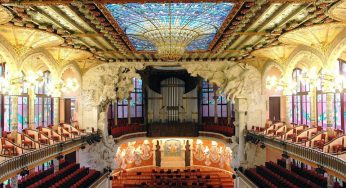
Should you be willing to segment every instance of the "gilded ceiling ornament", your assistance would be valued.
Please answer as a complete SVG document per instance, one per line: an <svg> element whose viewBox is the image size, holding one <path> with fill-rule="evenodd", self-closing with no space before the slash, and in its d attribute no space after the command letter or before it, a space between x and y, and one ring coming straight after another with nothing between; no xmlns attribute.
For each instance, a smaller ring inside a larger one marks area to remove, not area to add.
<svg viewBox="0 0 346 188"><path fill-rule="evenodd" d="M0 24L3 24L7 23L13 19L13 16L11 12L6 8L5 7L0 5Z"/></svg>
<svg viewBox="0 0 346 188"><path fill-rule="evenodd" d="M334 5L334 6L329 9L328 13L330 17L336 20L341 21L346 21L346 16L345 18L346 12L346 0L341 0L343 1L340 1Z"/></svg>

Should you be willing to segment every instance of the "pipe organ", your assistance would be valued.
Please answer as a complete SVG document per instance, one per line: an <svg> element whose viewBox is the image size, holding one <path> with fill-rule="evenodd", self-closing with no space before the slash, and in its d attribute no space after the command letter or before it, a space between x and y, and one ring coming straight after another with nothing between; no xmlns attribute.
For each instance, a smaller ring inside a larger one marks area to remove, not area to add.
<svg viewBox="0 0 346 188"><path fill-rule="evenodd" d="M185 81L175 77L171 77L161 81L161 94L156 92L149 88L147 88L148 102L148 122L151 123L161 122L163 123L186 122L197 122L198 118L197 114L198 114L197 89L196 87L187 93L185 93Z"/></svg>

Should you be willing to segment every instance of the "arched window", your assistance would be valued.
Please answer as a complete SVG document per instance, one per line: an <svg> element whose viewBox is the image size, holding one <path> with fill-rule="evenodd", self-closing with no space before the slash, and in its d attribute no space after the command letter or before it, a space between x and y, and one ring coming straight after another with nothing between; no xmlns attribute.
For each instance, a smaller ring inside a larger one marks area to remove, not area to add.
<svg viewBox="0 0 346 188"><path fill-rule="evenodd" d="M203 81L202 84L202 117L214 117L215 115L215 101L214 99L215 93L213 84L209 84L207 81Z"/></svg>
<svg viewBox="0 0 346 188"><path fill-rule="evenodd" d="M292 122L296 124L301 124L310 125L311 121L310 117L311 113L310 98L308 95L308 93L310 89L309 85L302 82L301 82L299 78L302 72L301 69L294 69L292 77L293 81L297 83L296 94L292 95L291 103L292 105Z"/></svg>
<svg viewBox="0 0 346 188"><path fill-rule="evenodd" d="M44 79L44 83L41 85L37 85L35 91L36 91L35 106L35 123L36 127L39 126L47 126L53 124L53 98L47 95L48 93L48 86L50 83L50 73L51 72L47 71L43 73Z"/></svg>
<svg viewBox="0 0 346 188"><path fill-rule="evenodd" d="M202 103L201 101L202 108L202 121L206 123L210 123L213 122L213 117L214 119L216 114L218 118L218 119L223 122L218 122L222 124L227 124L227 118L232 115L228 105L228 103L226 99L223 95L219 95L218 97L216 93L217 88L212 84L210 84L206 81L202 81ZM217 96L217 100L215 101L214 97ZM215 107L217 111L215 115Z"/></svg>
<svg viewBox="0 0 346 188"><path fill-rule="evenodd" d="M139 79L133 78L134 87L134 91L130 93L130 97L131 99L129 104L129 99L120 100L116 102L114 102L109 106L108 115L108 119L109 125L111 128L114 124L115 116L117 116L117 123L120 125L127 124L129 115L130 115L131 119L131 123L143 123L143 87L143 83L141 79ZM128 111L129 109L130 107L130 112Z"/></svg>

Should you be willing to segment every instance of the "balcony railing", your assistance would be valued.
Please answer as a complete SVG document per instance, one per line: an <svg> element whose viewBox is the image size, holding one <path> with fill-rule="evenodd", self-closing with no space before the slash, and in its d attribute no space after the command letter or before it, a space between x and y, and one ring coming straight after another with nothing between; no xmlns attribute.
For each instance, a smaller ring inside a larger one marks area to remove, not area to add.
<svg viewBox="0 0 346 188"><path fill-rule="evenodd" d="M19 173L23 168L37 165L53 158L59 155L67 152L73 149L81 146L89 138L94 135L89 135L81 136L68 141L63 142L52 145L28 152L18 156L13 157L4 161L0 163L0 181L2 182L14 175L15 173Z"/></svg>
<svg viewBox="0 0 346 188"><path fill-rule="evenodd" d="M258 139L262 141L266 144L272 147L276 148L285 152L289 155L294 155L299 157L310 162L318 165L333 171L339 174L346 174L346 161L343 160L334 155L329 154L312 148L305 147L278 139L260 134L259 134L252 132L247 132L247 135L249 135Z"/></svg>

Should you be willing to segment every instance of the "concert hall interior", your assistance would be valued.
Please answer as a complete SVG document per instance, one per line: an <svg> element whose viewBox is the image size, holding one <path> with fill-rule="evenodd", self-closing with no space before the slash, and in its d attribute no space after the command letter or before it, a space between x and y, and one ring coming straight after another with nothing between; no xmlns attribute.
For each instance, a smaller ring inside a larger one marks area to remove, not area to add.
<svg viewBox="0 0 346 188"><path fill-rule="evenodd" d="M144 187L259 188L346 188L346 0L0 0L0 188L118 188Z"/></svg>

